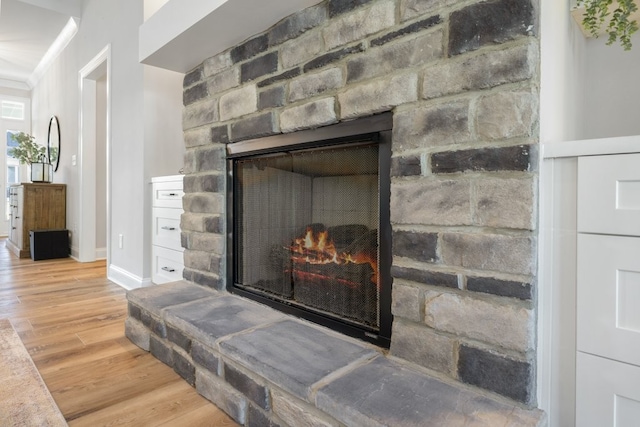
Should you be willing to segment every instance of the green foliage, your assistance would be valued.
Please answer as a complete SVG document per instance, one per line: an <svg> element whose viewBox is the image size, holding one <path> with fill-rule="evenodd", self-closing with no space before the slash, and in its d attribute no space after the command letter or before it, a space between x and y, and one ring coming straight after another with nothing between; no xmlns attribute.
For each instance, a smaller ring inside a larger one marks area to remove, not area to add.
<svg viewBox="0 0 640 427"><path fill-rule="evenodd" d="M608 36L607 44L611 45L619 39L621 46L626 50L630 50L632 46L631 37L638 29L638 22L634 20L630 20L630 15L639 9L637 5L638 0L617 0L617 6L614 10L613 0L577 0L577 6L585 5L585 12L583 20L583 25L594 37L598 37L598 32L604 25ZM610 19L608 23L606 19Z"/></svg>
<svg viewBox="0 0 640 427"><path fill-rule="evenodd" d="M8 153L22 164L28 164L39 161L42 157L46 158L46 147L37 144L33 136L20 131L19 133L11 135L12 139L18 143L18 146L9 149Z"/></svg>

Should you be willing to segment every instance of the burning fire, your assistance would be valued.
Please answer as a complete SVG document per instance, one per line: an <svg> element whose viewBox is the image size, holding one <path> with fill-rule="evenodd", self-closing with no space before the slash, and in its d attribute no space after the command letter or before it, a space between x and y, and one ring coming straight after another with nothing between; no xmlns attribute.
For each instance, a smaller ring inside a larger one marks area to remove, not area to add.
<svg viewBox="0 0 640 427"><path fill-rule="evenodd" d="M294 263L325 264L335 263L339 265L348 264L370 264L373 271L371 281L378 285L377 250L371 251L362 251L358 253L339 253L326 230L315 232L312 227L307 227L304 237L295 239L290 249L292 254L291 258Z"/></svg>

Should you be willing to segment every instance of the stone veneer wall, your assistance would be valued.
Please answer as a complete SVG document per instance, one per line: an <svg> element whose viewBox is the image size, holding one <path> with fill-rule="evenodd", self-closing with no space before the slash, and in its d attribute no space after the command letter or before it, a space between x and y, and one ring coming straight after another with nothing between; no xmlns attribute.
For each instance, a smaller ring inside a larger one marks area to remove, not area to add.
<svg viewBox="0 0 640 427"><path fill-rule="evenodd" d="M328 0L288 17L264 33L203 62L184 77L185 192L182 225L186 280L216 289L225 289L225 144L258 137L318 127L386 111L394 112L391 212L393 235L393 324L391 354L463 382L487 389L529 405L535 405L535 347L536 329L535 278L536 264L538 101L539 73L536 0Z"/></svg>

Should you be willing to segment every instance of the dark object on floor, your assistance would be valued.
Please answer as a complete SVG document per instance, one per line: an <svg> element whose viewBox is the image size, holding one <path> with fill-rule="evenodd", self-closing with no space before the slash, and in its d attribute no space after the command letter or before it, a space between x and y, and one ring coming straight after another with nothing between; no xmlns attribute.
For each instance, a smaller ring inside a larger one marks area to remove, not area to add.
<svg viewBox="0 0 640 427"><path fill-rule="evenodd" d="M68 230L30 230L30 251L32 260L36 261L40 260L60 258L65 258L69 256L69 235Z"/></svg>

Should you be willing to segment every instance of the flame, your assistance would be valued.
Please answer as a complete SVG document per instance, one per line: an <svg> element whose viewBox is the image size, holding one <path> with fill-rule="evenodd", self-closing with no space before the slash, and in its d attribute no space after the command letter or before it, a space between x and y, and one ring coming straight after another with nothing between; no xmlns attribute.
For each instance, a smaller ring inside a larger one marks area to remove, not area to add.
<svg viewBox="0 0 640 427"><path fill-rule="evenodd" d="M344 252L338 253L334 244L326 230L315 232L312 227L307 227L304 236L294 240L290 248L292 254L291 258L294 263L325 264L334 263L339 265L352 263L355 264L370 264L373 271L371 278L372 283L378 284L378 276L377 253L370 253L366 251L353 254L349 254Z"/></svg>

